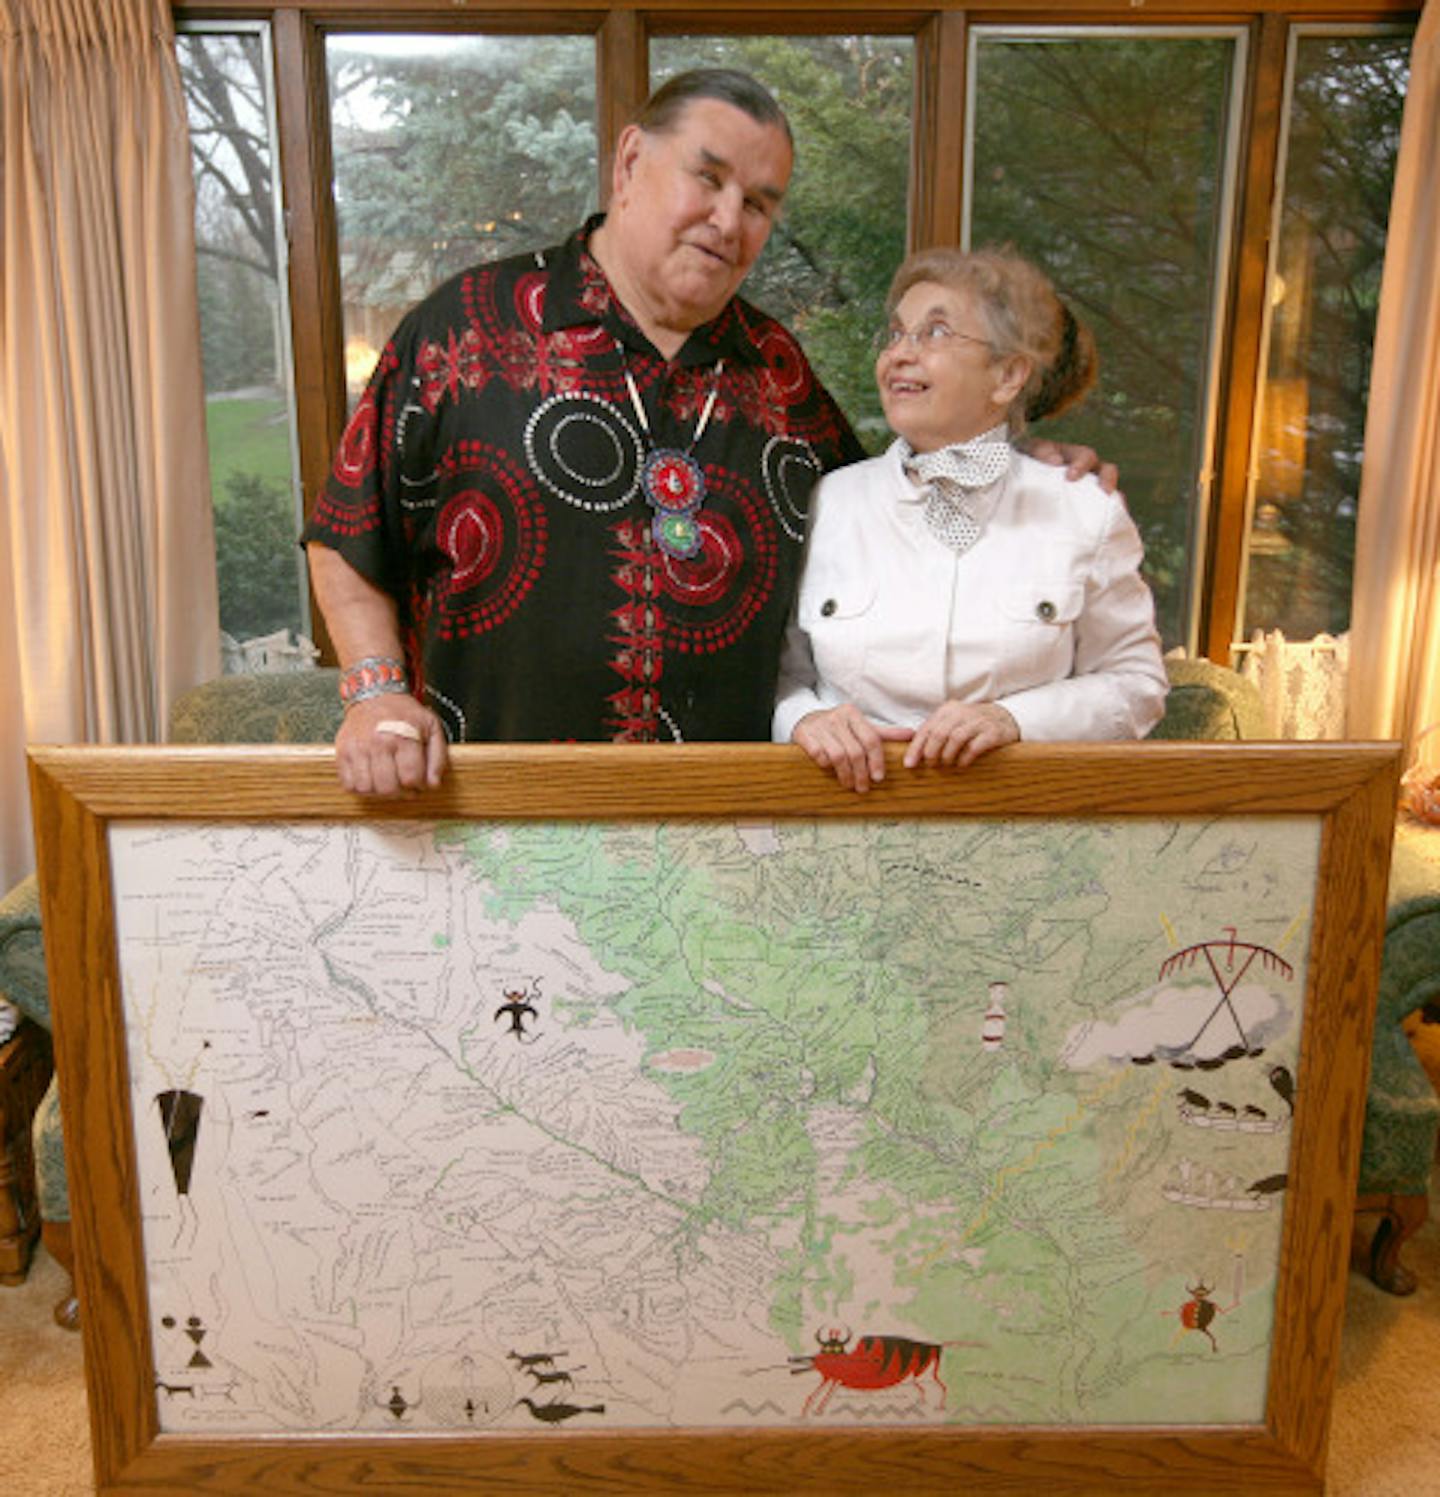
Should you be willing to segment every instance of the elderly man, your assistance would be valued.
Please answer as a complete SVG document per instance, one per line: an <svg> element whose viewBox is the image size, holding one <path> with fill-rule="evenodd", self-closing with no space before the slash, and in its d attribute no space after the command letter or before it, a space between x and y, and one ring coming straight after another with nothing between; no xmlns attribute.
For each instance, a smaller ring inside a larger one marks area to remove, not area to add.
<svg viewBox="0 0 1440 1497"><path fill-rule="evenodd" d="M314 588L340 659L346 716L336 742L340 782L356 792L389 795L439 783L449 741L600 741L767 740L781 643L798 575L810 488L821 473L864 455L856 437L788 331L735 294L765 244L790 178L794 146L781 108L754 79L725 69L681 74L656 92L617 142L610 209L553 249L472 268L430 294L397 328L341 441L331 479L305 531Z"/></svg>

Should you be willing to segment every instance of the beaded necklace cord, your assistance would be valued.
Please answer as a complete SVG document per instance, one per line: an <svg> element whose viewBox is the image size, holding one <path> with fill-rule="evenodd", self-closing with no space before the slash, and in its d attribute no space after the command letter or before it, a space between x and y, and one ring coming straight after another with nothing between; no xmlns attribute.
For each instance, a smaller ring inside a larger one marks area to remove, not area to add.
<svg viewBox="0 0 1440 1497"><path fill-rule="evenodd" d="M626 360L623 346L616 340L628 394L649 450L641 475L642 492L653 511L650 530L659 549L672 558L683 560L692 558L701 550L702 538L698 517L706 496L704 473L692 454L702 437L713 412L725 363L723 357L717 363L711 385L689 444L684 449L656 446L646 411Z"/></svg>

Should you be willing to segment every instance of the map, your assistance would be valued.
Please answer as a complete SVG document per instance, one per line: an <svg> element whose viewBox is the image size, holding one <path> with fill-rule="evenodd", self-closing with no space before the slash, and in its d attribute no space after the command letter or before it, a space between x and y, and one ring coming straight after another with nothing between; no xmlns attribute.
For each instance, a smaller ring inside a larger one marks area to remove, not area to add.
<svg viewBox="0 0 1440 1497"><path fill-rule="evenodd" d="M857 1425L1212 1425L1263 1420L1319 846L1316 818L1237 820L938 820L111 825L110 838L158 1410L162 1430L181 1433L424 1432Z"/></svg>

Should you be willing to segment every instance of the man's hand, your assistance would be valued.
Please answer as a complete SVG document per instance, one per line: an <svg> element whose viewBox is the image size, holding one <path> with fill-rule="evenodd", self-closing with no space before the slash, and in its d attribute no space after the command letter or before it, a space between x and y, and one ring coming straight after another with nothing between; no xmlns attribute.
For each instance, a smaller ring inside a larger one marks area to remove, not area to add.
<svg viewBox="0 0 1440 1497"><path fill-rule="evenodd" d="M440 720L410 694L391 691L350 703L335 741L338 777L343 788L358 794L392 797L438 787L446 767L449 747ZM395 682L403 678L403 653L394 600L325 544L313 543L306 548L314 594L324 616L341 664L358 670L367 665L382 667Z"/></svg>
<svg viewBox="0 0 1440 1497"><path fill-rule="evenodd" d="M1094 449L1076 444L1059 444L1044 438L1031 440L1026 447L1029 456L1053 466L1066 466L1066 478L1074 480L1093 472L1106 492L1117 492L1119 475L1117 465L1107 462L1102 463Z"/></svg>
<svg viewBox="0 0 1440 1497"><path fill-rule="evenodd" d="M833 771L841 787L863 793L884 778L884 742L909 740L912 729L876 725L871 722L852 704L844 704L836 708L809 713L798 722L792 733L792 741L800 745L818 766Z"/></svg>
<svg viewBox="0 0 1440 1497"><path fill-rule="evenodd" d="M449 757L446 736L438 717L409 694L390 693L360 701L349 707L335 741L339 780L344 789L362 795L386 797L417 794L422 788L438 788Z"/></svg>
<svg viewBox="0 0 1440 1497"><path fill-rule="evenodd" d="M995 748L1020 740L1019 728L1009 711L996 703L963 703L951 700L944 703L915 730L904 757L904 767L913 769L921 764L965 767Z"/></svg>

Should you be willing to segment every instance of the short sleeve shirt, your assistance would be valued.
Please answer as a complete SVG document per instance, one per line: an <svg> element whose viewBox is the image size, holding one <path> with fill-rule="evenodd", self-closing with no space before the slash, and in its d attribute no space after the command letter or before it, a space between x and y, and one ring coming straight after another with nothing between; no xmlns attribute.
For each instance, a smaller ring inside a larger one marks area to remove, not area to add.
<svg viewBox="0 0 1440 1497"><path fill-rule="evenodd" d="M624 311L585 245L598 217L560 247L469 269L442 286L401 321L343 435L329 480L303 536L327 546L395 598L413 689L435 710L454 741L672 741L768 739L780 649L798 575L811 489L821 473L864 455L841 411L817 380L792 334L738 297L690 336L673 362L664 359ZM682 560L657 545L640 474L656 449L688 451L704 475L699 552Z"/></svg>

